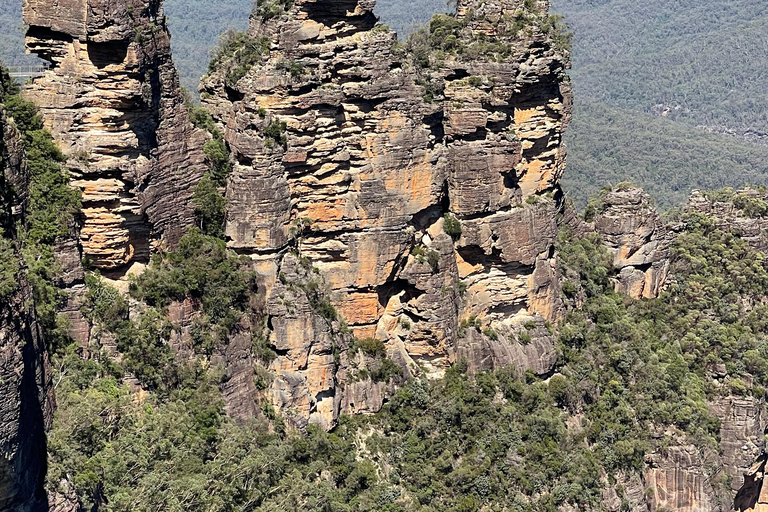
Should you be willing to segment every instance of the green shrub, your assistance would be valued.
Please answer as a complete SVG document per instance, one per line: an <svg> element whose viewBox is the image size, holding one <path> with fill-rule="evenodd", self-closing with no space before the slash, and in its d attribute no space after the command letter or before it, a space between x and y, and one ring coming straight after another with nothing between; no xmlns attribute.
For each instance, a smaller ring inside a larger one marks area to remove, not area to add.
<svg viewBox="0 0 768 512"><path fill-rule="evenodd" d="M284 147L287 145L287 139L286 135L287 125L284 121L274 120L264 129L264 136L268 147L272 147L276 143Z"/></svg>
<svg viewBox="0 0 768 512"><path fill-rule="evenodd" d="M268 53L271 42L269 37L252 38L245 32L237 32L229 29L221 38L220 42L212 52L212 58L209 64L209 74L222 67L225 72L225 83L232 88L241 79Z"/></svg>
<svg viewBox="0 0 768 512"><path fill-rule="evenodd" d="M266 20L272 19L281 15L291 8L293 4L293 0L256 0L254 10L256 14Z"/></svg>
<svg viewBox="0 0 768 512"><path fill-rule="evenodd" d="M449 213L446 213L444 216L443 228L446 234L450 236L455 240L460 239L462 232L462 228L461 223L456 217Z"/></svg>
<svg viewBox="0 0 768 512"><path fill-rule="evenodd" d="M437 271L439 268L440 259L440 255L437 251L433 250L429 250L427 254L427 262L433 270L433 271Z"/></svg>
<svg viewBox="0 0 768 512"><path fill-rule="evenodd" d="M402 371L396 363L390 359L384 357L379 366L370 372L372 380L375 382L388 382L395 377L400 375Z"/></svg>
<svg viewBox="0 0 768 512"><path fill-rule="evenodd" d="M19 268L19 259L16 254L11 241L3 237L3 232L0 228L0 300L7 299L18 287L18 282L17 275Z"/></svg>
<svg viewBox="0 0 768 512"><path fill-rule="evenodd" d="M228 250L224 241L214 237L206 235L198 229L190 229L180 241L176 250L168 253L154 255L151 264L144 273L134 280L131 285L131 294L150 305L161 309L167 307L172 301L182 301L189 297L199 304L208 321L216 328L220 328L223 335L232 331L248 306L249 296L254 286L254 274L244 268L247 262Z"/></svg>
<svg viewBox="0 0 768 512"><path fill-rule="evenodd" d="M373 338L366 338L362 339L356 339L353 345L354 349L360 349L367 355L374 357L383 357L386 353L386 349L384 341Z"/></svg>
<svg viewBox="0 0 768 512"><path fill-rule="evenodd" d="M52 352L59 350L68 341L67 327L56 311L66 302L66 296L56 282L62 269L53 254L53 245L58 238L68 235L81 206L79 192L69 187L69 179L60 166L66 159L43 126L42 119L35 105L21 98L19 87L12 80L4 68L0 65L0 101L4 102L6 115L12 118L20 132L22 144L30 176L29 203L22 223L14 227L13 238L19 239L23 258L27 268L27 279L32 288L35 309L39 322ZM7 246L0 250L5 256L3 260L2 281L6 281L10 272L7 243L2 244Z"/></svg>
<svg viewBox="0 0 768 512"><path fill-rule="evenodd" d="M194 212L197 219L200 230L206 235L220 238L224 236L224 229L226 218L226 199L220 192L215 180L212 178L210 173L206 173L194 189L192 200L194 207Z"/></svg>

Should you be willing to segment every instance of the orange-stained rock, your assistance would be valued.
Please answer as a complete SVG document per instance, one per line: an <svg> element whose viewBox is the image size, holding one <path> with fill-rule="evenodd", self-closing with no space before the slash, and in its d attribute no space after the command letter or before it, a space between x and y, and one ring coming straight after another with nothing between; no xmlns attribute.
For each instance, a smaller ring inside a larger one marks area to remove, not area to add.
<svg viewBox="0 0 768 512"><path fill-rule="evenodd" d="M273 258L283 281L297 275L291 249L307 262L354 337L382 339L388 356L408 372L439 376L459 357L467 357L473 371L513 364L545 374L556 360L553 341L543 328L530 345L517 343L522 323L532 321L539 326L558 318L562 309L554 245L563 204L559 183L566 156L561 136L570 118L571 92L565 74L570 58L533 24L531 31L514 33L505 25L518 9L531 9L532 16L545 15L549 3L537 0L535 8L521 0L461 0L457 15L465 27L459 35L468 47L490 33L510 49L503 57L481 53L469 60L453 54L424 68L406 51L393 50L396 34L377 26L371 0L296 0L286 14L263 20L255 14L248 35L269 41L269 50L244 73L234 73L236 63L224 60L201 84L202 97L232 149L233 172L226 189L228 246L263 259ZM389 388L364 377L366 369L345 366L376 363L348 358L338 335L313 312L293 287L280 280L267 286L271 346L279 353L271 367L278 375L268 393L274 405L297 421L332 425L338 412L376 411ZM463 339L461 325L471 317L478 318L483 329ZM444 215L456 216L462 233L445 233ZM470 346L481 347L474 357Z"/></svg>
<svg viewBox="0 0 768 512"><path fill-rule="evenodd" d="M602 205L594 220L594 229L602 238L608 248L614 255L614 267L619 271L616 281L616 289L634 298L656 298L666 282L669 271L669 246L673 237L667 227L663 224L651 198L640 188L630 185L622 185L601 196Z"/></svg>
<svg viewBox="0 0 768 512"><path fill-rule="evenodd" d="M188 119L176 71L171 60L169 39L161 2L148 3L142 0L122 0L106 3L100 0L68 0L53 3L41 0L24 1L24 22L29 25L26 47L50 63L50 70L25 87L24 96L38 104L46 126L68 159L67 165L73 185L82 191L84 219L81 234L83 256L100 269L125 269L131 261L147 261L152 240L162 237L166 245L175 243L194 219L190 200L193 187L205 170L202 146L207 138L202 131L194 129Z"/></svg>

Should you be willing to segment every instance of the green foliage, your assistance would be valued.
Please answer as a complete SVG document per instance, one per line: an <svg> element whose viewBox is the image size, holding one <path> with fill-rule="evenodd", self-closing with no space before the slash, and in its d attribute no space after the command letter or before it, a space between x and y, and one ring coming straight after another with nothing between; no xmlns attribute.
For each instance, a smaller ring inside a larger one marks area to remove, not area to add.
<svg viewBox="0 0 768 512"><path fill-rule="evenodd" d="M329 322L333 322L339 319L339 315L330 297L330 289L323 281L319 275L319 271L313 267L307 258L299 257L299 263L308 273L289 283L286 278L287 288L292 291L301 291L306 297L312 311Z"/></svg>
<svg viewBox="0 0 768 512"><path fill-rule="evenodd" d="M481 320L474 315L473 315L465 319L460 322L457 335L461 338L465 337L467 329L474 328L480 332L482 324Z"/></svg>
<svg viewBox="0 0 768 512"><path fill-rule="evenodd" d="M278 120L274 120L264 129L264 135L267 147L271 147L276 143L283 147L287 146L287 138L286 134L287 126L286 122Z"/></svg>
<svg viewBox="0 0 768 512"><path fill-rule="evenodd" d="M226 217L226 199L220 192L215 180L207 172L195 187L192 199L195 215L198 220L200 229L204 234L215 237L220 238L224 237L224 228Z"/></svg>
<svg viewBox="0 0 768 512"><path fill-rule="evenodd" d="M641 4L628 0L555 0L552 9L563 14L576 33L572 77L575 101L573 123L567 128L565 140L569 149L569 164L562 183L580 208L599 187L629 179L636 182L652 195L661 208L683 204L692 189L709 189L727 186L741 187L745 183L766 184L768 150L756 133L767 133L766 100L760 81L768 62L759 42L767 37L768 15L759 0L672 2L653 0Z"/></svg>
<svg viewBox="0 0 768 512"><path fill-rule="evenodd" d="M644 188L662 209L685 203L692 189L713 189L727 186L740 187L747 183L768 185L768 147L742 141L734 137L691 128L673 120L581 101L575 106L573 121L566 132L566 142L569 150L568 169L563 178L563 187L579 207L585 207L588 198L605 186L629 180Z"/></svg>
<svg viewBox="0 0 768 512"><path fill-rule="evenodd" d="M383 358L380 362L370 373L371 377L374 382L388 382L394 378L402 374L402 370L395 362L388 358Z"/></svg>
<svg viewBox="0 0 768 512"><path fill-rule="evenodd" d="M374 357L383 357L386 353L385 345L383 341L375 338L366 338L362 339L356 339L349 351L353 353L358 349L367 355Z"/></svg>
<svg viewBox="0 0 768 512"><path fill-rule="evenodd" d="M215 123L210 113L203 107L192 104L190 99L187 97L187 109L190 120L195 127L206 130L216 139L222 139L223 137L216 127Z"/></svg>
<svg viewBox="0 0 768 512"><path fill-rule="evenodd" d="M206 328L212 330L214 339L221 341L235 329L243 313L248 306L250 293L255 287L253 273L245 269L247 262L228 250L224 241L204 234L199 230L191 229L180 241L176 251L153 256L152 263L131 285L131 294L136 298L144 301L151 306L161 309L166 308L171 302L191 299L201 307L204 316L201 321Z"/></svg>
<svg viewBox="0 0 768 512"><path fill-rule="evenodd" d="M266 20L276 17L284 13L293 6L293 0L256 0L254 13Z"/></svg>
<svg viewBox="0 0 768 512"><path fill-rule="evenodd" d="M60 237L68 235L75 216L80 211L80 193L68 186L69 180L61 168L64 158L43 126L42 120L35 105L22 99L19 88L0 65L0 96L8 116L12 118L21 134L21 141L30 173L29 204L22 223L14 227L13 237L20 241L22 255L27 267L27 279L32 288L34 304L38 319L52 350L57 350L67 337L65 327L56 312L66 299L64 293L54 284L61 269L53 254L53 244Z"/></svg>
<svg viewBox="0 0 768 512"><path fill-rule="evenodd" d="M203 148L208 169L199 183L195 186L192 201L195 207L195 214L202 232L207 235L223 238L226 218L226 200L220 189L226 186L227 181L232 169L230 161L230 153L222 135L217 129L210 113L201 107L187 103L190 120L196 127L207 130L213 138L206 142Z"/></svg>
<svg viewBox="0 0 768 512"><path fill-rule="evenodd" d="M127 370L140 359L152 368L140 368L142 382L162 381L161 391L137 400L114 377L120 373L108 359L81 361L75 343L54 359L60 407L50 438L49 488L66 481L88 507L100 501L107 510L236 510L247 506L256 511L301 510L395 511L438 510L493 510L505 506L520 510L596 509L615 473L642 471L645 454L682 440L706 451L716 450L719 424L706 405L715 394L762 394L768 382L768 310L761 299L768 293L768 276L763 255L704 215L684 214L684 230L672 248L675 284L657 300L632 300L613 291L611 256L598 237L577 238L563 231L556 246L561 270L573 288L566 317L559 327L560 362L546 383L529 371L521 380L512 369L468 375L466 361L459 361L438 381L413 380L401 386L377 415L343 418L330 434L310 426L305 435L286 432L274 407L265 402L261 407L274 426L258 422L235 425L223 415L215 371L179 367L159 348L168 328L150 309L132 323L126 318L125 299L89 276L86 308L95 320L117 327L119 348L128 356ZM383 341L368 339L353 341L349 352L361 350L372 359L352 375L352 380L393 381L403 371L387 357ZM201 240L182 250L193 268L207 268L193 261L201 252L221 263L219 241L192 233ZM321 296L326 293L308 263L307 276L300 283L285 282L287 288ZM252 352L265 364L275 357L263 331L254 331ZM253 381L259 390L268 387L273 375L257 365ZM712 379L710 368L724 363L731 377L724 385ZM209 287L194 279L182 294L160 292L154 302ZM526 322L518 339L529 343L536 323ZM469 316L459 327L481 331L481 320ZM173 283L187 283L191 278L174 274ZM497 335L487 324L482 333L492 339Z"/></svg>
<svg viewBox="0 0 768 512"><path fill-rule="evenodd" d="M239 80L245 76L255 64L259 62L268 51L271 43L269 37L252 38L245 32L237 32L229 29L221 38L219 43L212 53L212 58L209 64L209 73L223 67L226 73L225 78L227 86L234 87Z"/></svg>
<svg viewBox="0 0 768 512"><path fill-rule="evenodd" d="M12 242L8 239L3 237L3 232L0 228L0 300L6 299L17 289L18 285L17 274L19 270L19 259L13 246Z"/></svg>
<svg viewBox="0 0 768 512"><path fill-rule="evenodd" d="M276 68L283 70L289 73L292 78L299 78L305 73L305 69L304 65L292 60L282 60L276 64Z"/></svg>
<svg viewBox="0 0 768 512"><path fill-rule="evenodd" d="M577 32L572 76L577 101L595 103L636 112L649 112L656 104L672 107L667 115L691 126L731 127L740 132L745 128L765 133L766 119L760 113L766 110L765 97L757 80L768 65L768 60L759 41L765 37L768 17L763 5L757 0L736 0L726 3L709 0L694 3L666 2L662 0L650 0L642 5L630 0L556 0L552 9L563 14Z"/></svg>
<svg viewBox="0 0 768 512"><path fill-rule="evenodd" d="M427 256L426 258L427 262L433 270L433 271L437 271L439 268L440 258L440 254L436 251L431 249L427 252Z"/></svg>
<svg viewBox="0 0 768 512"><path fill-rule="evenodd" d="M28 166L32 177L30 187L30 204L26 219L29 243L51 245L57 237L67 234L74 215L80 210L80 198L78 192L69 187L67 176L62 172L61 165L65 159L53 141L52 137L43 127L42 120L34 104L26 101L17 95L5 96L5 105L8 115L13 118L23 137L24 148Z"/></svg>
<svg viewBox="0 0 768 512"><path fill-rule="evenodd" d="M493 341L498 341L499 337L498 338L498 333L490 325L485 328L482 331L484 335Z"/></svg>
<svg viewBox="0 0 768 512"><path fill-rule="evenodd" d="M569 312L560 334L564 361L561 373L567 381L567 386L559 385L558 403L579 407L586 403L587 440L596 446L603 466L612 470L620 468L640 468L644 454L657 442L648 435L652 425L668 425L687 435L688 440L705 450L716 446L720 423L708 412L707 401L712 395L720 393L746 394L752 392L762 395L766 380L765 365L758 362L768 340L763 322L754 322L762 313L759 298L768 293L768 272L763 263L763 256L734 234L717 229L715 221L703 215L690 213L682 217L686 229L677 238L671 251L675 284L657 300L634 301L615 293L610 281L611 257L596 238L574 239L568 232L561 235L558 248L562 269L583 303ZM715 365L724 364L733 378L729 386L720 386L708 377ZM755 386L749 389L741 377L746 371L754 378ZM568 388L579 389L582 395L562 392Z"/></svg>
<svg viewBox="0 0 768 512"><path fill-rule="evenodd" d="M462 229L461 222L453 215L447 212L444 216L443 230L450 236L455 240L459 239L462 233Z"/></svg>
<svg viewBox="0 0 768 512"><path fill-rule="evenodd" d="M533 3L526 4L511 15L504 14L498 21L500 26L497 34L476 34L466 27L472 15L457 19L454 15L442 14L434 14L427 25L411 33L406 43L413 64L423 71L442 61L450 55L465 61L473 61L479 59L502 62L509 58L514 50L513 42L523 31L528 38L539 32L547 34L554 47L561 52L569 52L572 34L568 29L561 16L540 12ZM476 87L482 85L482 78L473 76L468 79L469 84ZM436 96L433 91L426 90L425 99L430 102ZM430 82L425 80L423 85Z"/></svg>

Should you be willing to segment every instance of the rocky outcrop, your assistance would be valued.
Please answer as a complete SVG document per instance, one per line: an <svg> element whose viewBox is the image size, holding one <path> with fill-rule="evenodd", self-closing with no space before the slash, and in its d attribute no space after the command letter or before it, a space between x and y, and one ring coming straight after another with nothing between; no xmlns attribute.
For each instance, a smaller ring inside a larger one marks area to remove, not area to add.
<svg viewBox="0 0 768 512"><path fill-rule="evenodd" d="M256 8L247 37L231 40L218 57L218 67L200 86L204 105L213 113L232 151L233 172L226 189L229 246L252 257L266 281L271 345L280 354L270 367L277 373L268 393L277 407L324 425L332 425L339 411L377 410L382 401L382 386L363 379L342 382L357 372L333 360L334 328L298 302L287 308L285 286L277 277L294 273L290 250L311 262L328 288L328 295L355 337L384 340L387 356L409 371L438 376L459 357L466 357L473 371L511 364L545 374L556 358L544 323L557 319L561 310L557 267L552 254L563 200L558 183L566 161L561 135L570 118L571 92L565 77L569 57L541 27L549 2L513 0L459 2L456 16L435 18L447 33L418 35L426 42L401 45L391 31L376 24L372 0L295 0L285 13L263 17ZM448 35L456 46L440 48ZM355 398L340 395L341 389L352 390Z"/></svg>
<svg viewBox="0 0 768 512"><path fill-rule="evenodd" d="M665 283L669 272L669 246L673 236L660 218L651 198L640 188L630 185L623 185L601 195L599 209L593 220L593 228L601 237L605 244L614 256L614 267L618 273L615 280L616 290L637 299L657 297Z"/></svg>
<svg viewBox="0 0 768 512"><path fill-rule="evenodd" d="M0 298L0 511L47 511L47 502L43 488L46 454L45 430L50 427L53 411L53 398L46 351L38 326L31 312L25 312L25 303L31 300L31 292L20 272L19 288L9 296Z"/></svg>
<svg viewBox="0 0 768 512"><path fill-rule="evenodd" d="M768 216L768 191L760 188L746 187L740 190L726 189L709 192L693 191L684 209L687 213L696 212L706 215L714 220L716 227L726 232L730 232L748 242L752 248L763 252L768 251Z"/></svg>
<svg viewBox="0 0 768 512"><path fill-rule="evenodd" d="M34 308L28 307L32 300L31 292L25 276L17 241L13 239L14 225L22 216L27 207L29 175L20 145L20 139L12 121L7 119L0 103L0 221L0 267L4 270L13 269L16 284L12 290L0 285L0 511L28 512L48 510L44 487L46 449L45 432L52 420L53 398L46 350L34 313Z"/></svg>
<svg viewBox="0 0 768 512"><path fill-rule="evenodd" d="M27 0L23 5L24 22L28 25L27 48L52 64L47 72L25 88L25 96L39 105L46 126L68 158L67 165L72 184L82 191L83 221L79 236L83 254L96 268L125 270L129 264L148 260L151 246L164 241L172 245L194 220L191 202L192 189L205 169L202 147L206 136L190 124L175 69L171 60L169 38L161 3L141 0L70 0L53 3L41 0Z"/></svg>
<svg viewBox="0 0 768 512"><path fill-rule="evenodd" d="M734 505L733 509L738 512L765 512L768 508L768 488L764 484L766 465L768 459L768 455L762 454L744 475L744 484L739 490L734 501Z"/></svg>
<svg viewBox="0 0 768 512"><path fill-rule="evenodd" d="M762 453L762 425L765 420L765 407L759 400L750 397L724 396L714 399L709 405L710 413L721 421L719 447L715 450L702 451L691 445L682 443L657 450L646 456L644 472L616 475L617 485L605 485L604 501L607 511L631 510L638 512L650 510L677 510L691 512L742 510L762 510L754 507L762 485L762 467L752 465L756 458L764 464ZM732 508L734 495L737 500Z"/></svg>

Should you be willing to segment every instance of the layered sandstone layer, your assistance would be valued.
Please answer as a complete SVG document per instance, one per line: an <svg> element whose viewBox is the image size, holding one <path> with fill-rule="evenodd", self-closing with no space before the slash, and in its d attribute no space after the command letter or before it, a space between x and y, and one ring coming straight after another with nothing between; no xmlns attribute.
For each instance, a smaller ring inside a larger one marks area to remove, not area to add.
<svg viewBox="0 0 768 512"><path fill-rule="evenodd" d="M190 199L193 187L205 170L202 146L206 139L202 131L194 129L188 119L176 71L170 57L170 42L161 3L141 0L70 0L52 3L44 0L27 0L23 5L24 22L28 25L27 48L52 64L47 72L25 88L25 96L39 106L46 125L68 158L67 165L73 185L82 191L84 221L80 233L83 257L100 269L125 269L131 262L148 260L151 245L161 240L173 244L194 220Z"/></svg>
<svg viewBox="0 0 768 512"><path fill-rule="evenodd" d="M513 364L545 374L555 361L554 346L544 323L556 319L560 310L557 271L553 255L562 198L559 183L566 157L561 135L570 118L571 94L565 73L570 57L540 28L549 4L513 0L460 2L457 16L442 16L460 50L444 52L435 47L441 36L427 35L426 49L397 43L395 34L376 24L372 0L295 1L286 13L266 19L255 12L249 32L250 46L264 49L260 57L246 61L243 50L231 47L201 88L204 105L213 112L232 151L234 169L227 188L227 232L230 247L252 256L266 281L271 342L279 354L270 368L277 373L271 392L277 407L302 411L316 421L330 426L340 410L376 410L381 404L380 390L372 382L354 398L338 396L342 389L360 388L360 383L340 382L348 369L333 363L333 339L306 316L285 313L285 287L276 276L295 274L285 255L293 249L310 261L329 288L332 301L357 338L375 337L385 342L388 356L412 372L438 375L461 356L467 358L473 371ZM524 30L514 23L523 17L530 22Z"/></svg>
<svg viewBox="0 0 768 512"><path fill-rule="evenodd" d="M638 187L626 185L606 193L601 197L600 211L595 215L593 228L601 237L608 248L614 255L614 267L618 272L616 279L616 290L637 299L657 297L665 283L669 272L669 246L673 237L670 231L661 220L650 196Z"/></svg>

